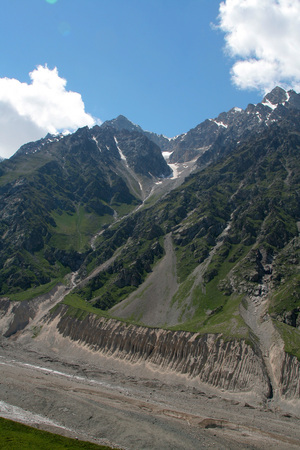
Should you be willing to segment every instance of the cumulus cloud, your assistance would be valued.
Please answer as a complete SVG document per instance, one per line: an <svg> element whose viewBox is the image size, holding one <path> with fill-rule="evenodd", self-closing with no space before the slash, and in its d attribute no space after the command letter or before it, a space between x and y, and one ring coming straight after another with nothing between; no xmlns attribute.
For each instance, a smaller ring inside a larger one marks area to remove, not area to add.
<svg viewBox="0 0 300 450"><path fill-rule="evenodd" d="M257 89L265 93L277 85L289 89L300 90L300 60L299 56L300 40L300 0L226 0L220 3L219 12L219 27L225 34L226 48L230 56L236 59L231 72L233 82L238 87L244 89Z"/></svg>
<svg viewBox="0 0 300 450"><path fill-rule="evenodd" d="M66 90L67 81L59 76L57 68L52 70L45 66L39 66L29 74L31 80L31 84L23 83L16 79L0 78L0 156L5 157L10 157L22 144L39 139L45 136L48 132L54 134L58 132L71 131L83 126L92 126L97 122L94 118L85 112L85 107L80 94L75 92Z"/></svg>

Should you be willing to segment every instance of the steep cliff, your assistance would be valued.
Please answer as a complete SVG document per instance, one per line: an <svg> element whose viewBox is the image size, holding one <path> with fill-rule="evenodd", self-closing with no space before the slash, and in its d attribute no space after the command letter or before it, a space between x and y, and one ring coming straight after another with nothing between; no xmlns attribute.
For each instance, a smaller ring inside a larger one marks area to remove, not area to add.
<svg viewBox="0 0 300 450"><path fill-rule="evenodd" d="M224 341L221 335L203 335L196 333L149 328L127 324L113 319L108 319L90 314L77 319L67 305L60 305L56 310L48 315L45 321L49 324L54 319L58 320L57 328L62 335L89 347L93 351L116 358L126 360L131 363L144 362L166 371L181 373L216 387L236 392L254 391L263 398L268 398L271 394L271 389L267 373L259 353L254 348L243 341Z"/></svg>
<svg viewBox="0 0 300 450"><path fill-rule="evenodd" d="M279 396L288 400L293 399L300 398L300 364L298 359L294 356L284 352L272 352L271 350L270 360L275 378L275 382L278 387L278 391Z"/></svg>

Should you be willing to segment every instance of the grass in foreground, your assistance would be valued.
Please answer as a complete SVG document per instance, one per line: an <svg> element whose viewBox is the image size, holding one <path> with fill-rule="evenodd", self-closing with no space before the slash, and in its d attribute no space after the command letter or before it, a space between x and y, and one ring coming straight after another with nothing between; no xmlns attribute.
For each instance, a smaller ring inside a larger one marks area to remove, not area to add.
<svg viewBox="0 0 300 450"><path fill-rule="evenodd" d="M78 449L95 450L111 450L111 447L104 446L69 438L64 437L44 431L33 428L4 418L0 418L0 446L1 450L15 450L19 449L26 450L51 450L70 449L74 450Z"/></svg>

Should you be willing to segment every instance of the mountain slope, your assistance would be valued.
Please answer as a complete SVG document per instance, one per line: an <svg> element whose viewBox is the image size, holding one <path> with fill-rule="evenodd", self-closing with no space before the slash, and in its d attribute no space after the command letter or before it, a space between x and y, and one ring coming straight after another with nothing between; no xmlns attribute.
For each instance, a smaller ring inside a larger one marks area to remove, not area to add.
<svg viewBox="0 0 300 450"><path fill-rule="evenodd" d="M136 320L147 325L163 326L177 323L178 328L193 331L222 333L228 336L242 336L248 339L252 333L243 312L248 302L263 301L268 297L267 309L278 325L279 333L285 334L284 323L296 332L290 340L285 336L286 346L291 353L299 355L296 344L298 333L300 305L299 278L299 237L300 205L299 192L300 170L298 158L300 145L300 112L292 109L284 120L272 123L265 131L236 146L231 154L190 177L182 186L165 197L153 207L140 212L105 231L99 239L95 252L89 256L81 269L83 275L118 252L111 265L73 292L73 297L90 303L98 308L111 311L112 316ZM166 286L159 279L163 266L156 272L155 262L173 251L176 262L175 267L179 283L171 298ZM172 250L167 250L163 238L171 235ZM160 300L150 286L155 286L157 279ZM140 286L136 293L128 295Z"/></svg>
<svg viewBox="0 0 300 450"><path fill-rule="evenodd" d="M141 134L94 127L93 129L83 128L72 135L55 137L49 136L38 142L25 145L9 160L2 162L0 172L0 195L2 207L0 214L1 237L0 259L1 271L0 290L2 294L14 290L24 290L33 286L50 282L53 277L64 275L66 271L78 269L90 247L89 242L93 235L105 225L111 223L118 214L123 215L129 212L139 205L158 179L170 175L171 171L162 156L159 148Z"/></svg>
<svg viewBox="0 0 300 450"><path fill-rule="evenodd" d="M38 142L24 145L13 158L1 164L0 192L3 206L1 213L1 293L15 292L46 283L67 273L79 269L82 278L113 256L112 264L78 288L78 296L99 308L106 310L114 307L113 314L138 319L151 326L140 311L137 302L137 313L130 307L130 314L122 307L115 306L145 281L159 259L171 252L176 275L168 289L167 301L162 297L166 318L162 315L156 325L169 324L168 317L177 317L177 323L184 323L188 329L198 330L210 321L216 312L221 312L230 296L237 296L256 288L251 283L261 283L268 270L284 271L280 251L293 252L297 262L297 251L292 241L298 238L299 200L298 136L299 132L299 95L276 88L257 106L250 105L245 111L235 110L221 114L218 121L207 121L189 134L193 136L213 127L221 130L218 136L206 132L208 148L198 160L199 167L208 166L205 170L190 176L184 184L144 211L139 211L103 231L114 220L137 207L152 189L155 181L170 174L170 169L162 157L160 149L142 133L141 129L122 116L99 127L81 129L69 136L49 136ZM281 288L280 300L274 301L272 313L294 324L298 323L298 296L296 288L296 307L286 310L290 289ZM197 298L201 289L208 307L199 306ZM185 137L186 146L182 158L186 159L192 141ZM272 278L272 288L277 289L276 280L286 279L280 274ZM289 266L289 278L297 284L293 268ZM98 231L99 237L93 240L93 252L89 242ZM259 111L264 120L259 119L259 128L255 127ZM163 240L168 234L168 253ZM245 115L249 120L245 129Z"/></svg>
<svg viewBox="0 0 300 450"><path fill-rule="evenodd" d="M234 109L202 124L172 142L174 163L195 171L169 193L171 170L162 156L162 150L134 125L128 125L127 119L121 118L91 130L84 128L69 136L48 137L37 143L26 144L11 160L1 163L0 193L3 206L1 213L1 290L9 298L1 301L6 323L11 319L3 334L8 337L24 333L24 340L40 327L45 327L43 343L51 330L67 339L79 341L105 353L113 351L116 357L152 362L148 336L155 338L155 364L190 375L195 374L196 361L213 352L195 376L216 386L224 386L217 380L226 379L226 386L243 386L245 373L235 373L235 367L252 367L253 373L261 372L265 387L262 397L270 398L300 398L300 280L299 276L300 182L300 120L299 95L276 88L257 105L251 105L244 111ZM36 313L41 302L49 304L47 313ZM11 300L34 299L13 308ZM212 370L220 353L222 357L217 373ZM253 389L253 378L247 376L247 389ZM237 360L237 347L243 359L241 366ZM160 327L156 334L149 332L148 327ZM187 340L194 353L189 354L185 346ZM50 291L44 299L41 293Z"/></svg>

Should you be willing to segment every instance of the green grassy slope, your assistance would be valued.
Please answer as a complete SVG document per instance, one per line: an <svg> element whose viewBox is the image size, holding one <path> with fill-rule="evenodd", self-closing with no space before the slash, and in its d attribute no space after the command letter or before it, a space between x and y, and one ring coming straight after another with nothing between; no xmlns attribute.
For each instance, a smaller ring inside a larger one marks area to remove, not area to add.
<svg viewBox="0 0 300 450"><path fill-rule="evenodd" d="M177 260L177 271L180 287L173 300L182 311L182 318L187 310L193 311L188 320L179 324L177 328L207 332L223 332L226 336L234 335L248 338L248 330L239 314L239 305L245 294L253 292L262 281L269 264L273 266L272 283L271 313L277 314L275 320L284 321L284 315L294 309L300 307L299 282L299 241L297 224L300 219L300 169L299 162L300 140L300 122L293 117L293 124L287 119L279 125L275 124L263 133L253 137L239 145L227 156L203 170L190 176L184 184L151 207L123 221L117 226L106 230L97 243L97 250L87 258L86 267L88 272L109 258L121 245L124 249L116 258L112 266L87 284L85 288L77 291L77 295L91 304L105 310L122 300L130 292L142 283L155 262L164 255L162 250L153 258L149 258L153 244L160 245L161 239L166 233L171 233ZM202 264L206 266L202 276L196 283L191 273Z"/></svg>
<svg viewBox="0 0 300 450"><path fill-rule="evenodd" d="M17 153L13 158L2 163L0 173L0 199L2 207L0 213L0 234L1 238L0 251L0 294L16 293L61 278L62 273L77 270L90 249L90 239L100 230L111 223L115 214L127 214L141 202L130 190L122 177L115 169L120 158L118 152L107 151L107 155L102 156L95 143L89 136L87 130L82 129L60 141L45 145L41 151L38 147L32 154Z"/></svg>
<svg viewBox="0 0 300 450"><path fill-rule="evenodd" d="M15 450L19 449L26 450L55 450L70 449L74 450L78 449L95 450L108 450L112 448L74 439L68 438L37 429L9 420L0 417L0 448L3 450Z"/></svg>

